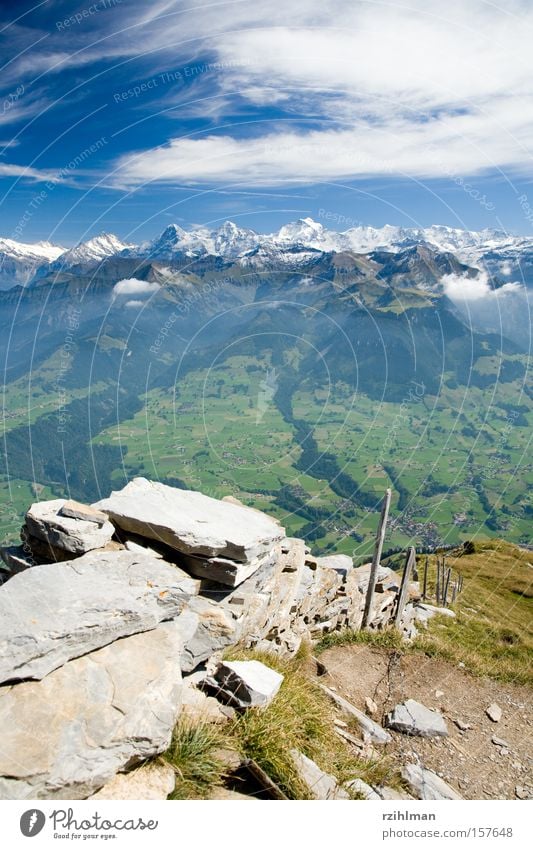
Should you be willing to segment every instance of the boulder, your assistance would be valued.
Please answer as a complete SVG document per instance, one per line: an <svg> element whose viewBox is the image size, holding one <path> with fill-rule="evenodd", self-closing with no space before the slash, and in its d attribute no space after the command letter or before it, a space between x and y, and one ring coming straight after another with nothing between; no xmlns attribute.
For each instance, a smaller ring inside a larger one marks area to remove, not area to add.
<svg viewBox="0 0 533 849"><path fill-rule="evenodd" d="M495 723L499 722L502 717L502 710L500 706L496 703L492 703L486 710L485 712L489 719Z"/></svg>
<svg viewBox="0 0 533 849"><path fill-rule="evenodd" d="M175 772L168 764L154 762L127 773L118 774L89 798L99 800L166 800L175 789Z"/></svg>
<svg viewBox="0 0 533 849"><path fill-rule="evenodd" d="M114 523L124 530L142 535L147 538L160 541L182 553L206 558L221 557L248 564L271 550L276 542L284 537L284 531L273 519L256 510L205 496L200 492L176 489L157 482L151 482L143 478L136 478L120 491L113 492L110 497L93 505L108 514Z"/></svg>
<svg viewBox="0 0 533 849"><path fill-rule="evenodd" d="M396 731L413 736L430 737L448 736L448 730L444 718L440 712L428 708L412 699L408 699L403 703L397 705L392 712L386 716L386 726Z"/></svg>
<svg viewBox="0 0 533 849"><path fill-rule="evenodd" d="M114 528L110 521L99 524L93 520L89 521L62 515L62 509L67 502L63 499L33 503L25 516L26 527L30 535L56 548L61 549L74 555L80 555L94 549L102 547L110 540L114 532Z"/></svg>
<svg viewBox="0 0 533 849"><path fill-rule="evenodd" d="M66 664L43 679L0 688L0 722L4 731L0 754L0 799L80 799L94 793L108 782L117 772L158 754L168 747L180 705L181 677L178 663L181 641L176 622L165 622L153 630L127 637Z"/></svg>
<svg viewBox="0 0 533 849"><path fill-rule="evenodd" d="M381 744L385 744L392 741L392 737L388 732L340 695L324 685L319 685L330 698L341 710L355 718L363 731L374 743Z"/></svg>
<svg viewBox="0 0 533 849"><path fill-rule="evenodd" d="M412 789L417 798L423 800L461 800L463 797L435 773L416 764L408 764L402 768L402 777Z"/></svg>
<svg viewBox="0 0 533 849"><path fill-rule="evenodd" d="M241 632L238 622L225 607L201 596L190 599L186 607L176 620L182 636L181 666L182 672L191 672L201 663L225 647L237 643Z"/></svg>
<svg viewBox="0 0 533 849"><path fill-rule="evenodd" d="M331 775L321 770L315 762L297 750L291 750L291 757L300 780L306 785L312 798L318 800L333 800L350 799L349 794L339 786L337 780Z"/></svg>
<svg viewBox="0 0 533 849"><path fill-rule="evenodd" d="M126 551L110 552L88 552L73 561L36 566L12 577L0 590L0 682L31 678L40 679L68 661L129 635L155 628L159 622L178 616L195 585L193 579L176 567L146 555L134 554Z"/></svg>
<svg viewBox="0 0 533 849"><path fill-rule="evenodd" d="M217 693L231 704L240 708L265 707L273 700L280 688L284 676L259 661L252 660L250 661L224 661L219 664L214 676L209 682L210 686L217 689Z"/></svg>

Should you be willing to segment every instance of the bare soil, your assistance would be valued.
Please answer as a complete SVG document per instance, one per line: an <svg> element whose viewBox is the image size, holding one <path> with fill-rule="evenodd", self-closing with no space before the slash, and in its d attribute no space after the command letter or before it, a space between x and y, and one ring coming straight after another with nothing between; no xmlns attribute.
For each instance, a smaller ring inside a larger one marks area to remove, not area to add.
<svg viewBox="0 0 533 849"><path fill-rule="evenodd" d="M447 722L449 737L430 740L392 732L393 742L382 749L397 763L398 768L409 762L417 762L436 772L466 799L498 799L533 798L533 763L532 738L533 722L531 690L525 687L472 677L459 667L443 661L412 653L405 654L364 645L332 647L321 654L320 659L328 671L319 680L333 688L360 709L365 710L365 696L376 701L379 712L372 717L382 724L386 714L399 702L411 697L429 708L441 711ZM491 703L497 703L502 710L502 719L495 724L484 712ZM472 726L463 732L455 724L456 720ZM496 745L492 740L493 735L505 741L506 745Z"/></svg>

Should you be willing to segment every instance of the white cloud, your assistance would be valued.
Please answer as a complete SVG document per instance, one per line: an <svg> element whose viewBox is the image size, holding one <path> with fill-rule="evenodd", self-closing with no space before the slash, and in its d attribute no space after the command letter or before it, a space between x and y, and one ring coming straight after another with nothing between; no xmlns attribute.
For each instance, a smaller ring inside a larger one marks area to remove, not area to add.
<svg viewBox="0 0 533 849"><path fill-rule="evenodd" d="M430 178L452 174L471 175L499 168L524 170L531 167L533 114L533 53L530 48L533 25L533 5L511 0L503 8L477 0L466 3L455 0L445 6L432 0L391 0L387 3L355 3L351 0L292 0L282 5L268 0L260 4L241 4L210 8L210 35L198 44L213 51L224 70L208 77L210 95L235 104L235 96L256 107L282 99L296 126L298 117L319 119L314 129L288 130L279 122L250 124L251 139L237 138L235 133L190 139L172 138L167 145L119 159L116 181L119 186L135 186L149 181L203 183L235 181L257 185L393 174ZM165 34L154 19L151 39L163 46L174 31L175 18L164 19ZM178 19L183 40L199 34L201 23L194 15ZM197 86L208 84L199 77Z"/></svg>
<svg viewBox="0 0 533 849"><path fill-rule="evenodd" d="M475 277L452 274L444 276L441 281L446 295L455 302L474 302L487 299L496 300L511 294L524 295L524 288L519 282L509 282L496 289L491 287L487 273L482 271Z"/></svg>
<svg viewBox="0 0 533 849"><path fill-rule="evenodd" d="M28 166L24 166L13 164L5 163L0 165L0 176L14 176L38 182L59 182L56 172L37 169Z"/></svg>
<svg viewBox="0 0 533 849"><path fill-rule="evenodd" d="M140 300L130 300L125 303L125 307L128 308L138 308L136 309L143 307L145 302L144 302Z"/></svg>
<svg viewBox="0 0 533 849"><path fill-rule="evenodd" d="M137 296L153 294L160 289L160 285L154 282L150 282L134 278L124 279L116 283L113 288L113 296L133 295Z"/></svg>

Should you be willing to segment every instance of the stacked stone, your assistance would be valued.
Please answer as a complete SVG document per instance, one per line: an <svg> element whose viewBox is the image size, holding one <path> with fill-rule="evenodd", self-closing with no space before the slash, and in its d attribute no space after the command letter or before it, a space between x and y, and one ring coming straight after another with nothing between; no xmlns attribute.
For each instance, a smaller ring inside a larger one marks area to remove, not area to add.
<svg viewBox="0 0 533 849"><path fill-rule="evenodd" d="M58 562L69 560L95 549L102 549L109 545L115 530L107 515L91 507L72 500L59 499L34 503L27 512L21 532L22 545L1 548L1 556L9 573L14 574L39 563Z"/></svg>
<svg viewBox="0 0 533 849"><path fill-rule="evenodd" d="M0 755L0 798L86 798L112 779L121 770L167 749L182 699L181 674L206 676L199 666L216 667L225 648L239 644L284 654L294 654L302 642L340 628L360 626L370 567L355 568L348 556L314 557L301 539L287 538L277 521L232 499L220 501L139 478L92 507L58 499L32 505L25 518L24 535L31 552L3 553L4 561L17 556L23 565L18 573L10 566L9 578L0 588L0 712L7 732ZM380 570L373 623L378 627L390 621L399 582L390 570ZM406 615L412 619L412 605L406 605Z"/></svg>

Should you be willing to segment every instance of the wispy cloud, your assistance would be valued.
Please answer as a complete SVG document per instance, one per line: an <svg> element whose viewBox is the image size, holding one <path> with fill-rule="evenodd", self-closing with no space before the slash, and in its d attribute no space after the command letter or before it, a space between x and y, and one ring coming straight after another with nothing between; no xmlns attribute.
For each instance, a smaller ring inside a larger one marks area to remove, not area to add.
<svg viewBox="0 0 533 849"><path fill-rule="evenodd" d="M261 2L213 2L166 0L150 4L129 0L90 18L67 32L53 32L32 51L23 54L25 41L36 36L17 25L16 35L22 56L8 68L13 78L44 74L57 79L58 72L93 64L131 62L147 76L163 67L189 66L205 60L220 64L219 70L187 80L187 98L171 89L161 93L161 110L186 100L183 110L169 113L172 117L207 118L209 135L169 137L166 143L118 157L114 185L131 188L153 181L167 183L273 185L384 175L401 175L428 178L457 174L472 175L501 169L524 173L530 171L533 155L533 53L530 46L533 29L533 5L522 0L509 0L502 7L480 0L451 0L445 6L436 0L390 0L384 3L347 0L265 0ZM142 111L143 100L134 105Z"/></svg>

